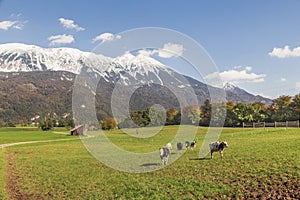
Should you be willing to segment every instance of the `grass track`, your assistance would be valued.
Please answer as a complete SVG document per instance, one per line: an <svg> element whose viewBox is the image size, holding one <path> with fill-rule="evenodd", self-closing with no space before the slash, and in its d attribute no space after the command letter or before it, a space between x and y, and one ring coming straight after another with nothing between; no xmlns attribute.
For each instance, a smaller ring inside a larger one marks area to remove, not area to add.
<svg viewBox="0 0 300 200"><path fill-rule="evenodd" d="M300 197L299 191L300 165L299 155L300 129L261 129L257 130L247 129L224 129L220 139L228 141L230 147L224 151L224 159L220 159L216 153L213 160L207 159L197 160L199 144L194 151L188 151L175 163L161 170L143 174L132 174L120 172L107 167L96 160L88 153L80 141L64 141L46 144L34 144L11 147L5 150L5 157L12 156L17 167L16 173L19 177L16 182L23 197L40 199L173 199L230 198L261 198L266 197L279 198L288 196L294 198ZM156 143L168 141L174 134L174 127L166 127L161 133L153 138L145 139L133 139L122 134L118 131L110 131L106 134L117 144L128 150L137 150L133 145L136 141L143 142L143 150L151 150ZM206 130L205 128L200 128L197 137L200 144ZM15 192L10 187L9 194ZM7 181L12 177L6 177Z"/></svg>
<svg viewBox="0 0 300 200"><path fill-rule="evenodd" d="M45 140L58 139L67 138L69 137L65 135L67 134L53 134L52 131L42 131L36 128L0 128L0 144L5 144L10 143L21 142L32 141ZM61 130L58 131L62 132Z"/></svg>

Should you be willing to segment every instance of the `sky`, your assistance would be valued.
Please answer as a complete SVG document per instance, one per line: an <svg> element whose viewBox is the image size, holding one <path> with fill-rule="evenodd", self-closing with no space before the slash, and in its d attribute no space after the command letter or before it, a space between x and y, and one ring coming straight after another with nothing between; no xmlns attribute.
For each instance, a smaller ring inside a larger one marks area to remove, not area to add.
<svg viewBox="0 0 300 200"><path fill-rule="evenodd" d="M76 48L85 51L91 51L100 43L109 42L120 39L119 33L136 28L151 27L159 27L174 30L189 36L203 47L217 66L219 74L223 81L232 83L251 93L275 99L282 95L294 95L300 93L300 80L299 76L300 70L300 0L254 0L250 1L230 0L226 1L208 0L192 0L188 1L164 0L139 1L135 0L125 1L108 0L106 1L96 0L79 1L63 0L42 1L38 0L0 0L0 44L14 42L37 45L43 47L67 47ZM167 42L160 48L174 52L179 57L185 49L185 45ZM166 58L171 57L161 51L156 51L156 57ZM193 74L192 70L182 66L182 73Z"/></svg>

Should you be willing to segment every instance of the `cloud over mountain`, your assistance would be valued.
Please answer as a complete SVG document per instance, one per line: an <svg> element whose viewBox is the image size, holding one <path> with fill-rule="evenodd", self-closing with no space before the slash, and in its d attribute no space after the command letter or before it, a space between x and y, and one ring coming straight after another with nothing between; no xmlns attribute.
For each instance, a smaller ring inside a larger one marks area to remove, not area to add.
<svg viewBox="0 0 300 200"><path fill-rule="evenodd" d="M105 42L109 42L117 39L121 39L121 36L119 35L115 35L111 33L103 33L99 35L92 39L92 42L98 42L96 41Z"/></svg>
<svg viewBox="0 0 300 200"><path fill-rule="evenodd" d="M266 77L266 74L257 74L253 72L250 71L252 71L252 67L248 66L244 67L240 66L236 66L232 69L221 72L217 74L215 73L209 75L205 77L207 80L211 80L217 76L218 75L219 75L221 79L225 82L229 82L237 84L243 82L251 82L253 83L264 82L264 78Z"/></svg>
<svg viewBox="0 0 300 200"><path fill-rule="evenodd" d="M50 42L50 44L48 45L52 46L64 44L69 44L74 42L75 40L73 36L74 35L68 35L64 34L62 35L55 35L48 37L48 39Z"/></svg>

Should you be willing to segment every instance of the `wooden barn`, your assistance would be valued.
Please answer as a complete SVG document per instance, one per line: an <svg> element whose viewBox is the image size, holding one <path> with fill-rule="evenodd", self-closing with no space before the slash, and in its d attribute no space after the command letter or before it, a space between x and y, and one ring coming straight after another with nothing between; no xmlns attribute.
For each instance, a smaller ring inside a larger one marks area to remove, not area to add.
<svg viewBox="0 0 300 200"><path fill-rule="evenodd" d="M79 125L77 126L70 131L70 134L73 136L79 136L77 135L83 136L84 134L84 126L83 125Z"/></svg>

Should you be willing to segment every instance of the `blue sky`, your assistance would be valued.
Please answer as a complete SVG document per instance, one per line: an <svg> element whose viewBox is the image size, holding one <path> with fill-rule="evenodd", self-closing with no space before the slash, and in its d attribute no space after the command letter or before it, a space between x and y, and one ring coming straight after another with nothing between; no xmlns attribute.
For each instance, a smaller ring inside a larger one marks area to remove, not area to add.
<svg viewBox="0 0 300 200"><path fill-rule="evenodd" d="M300 47L300 1L294 0L241 1L237 0L219 1L167 1L154 0L150 1L98 1L94 0L84 1L58 0L45 1L33 0L0 0L0 43L17 42L38 45L44 47L68 47L77 48L84 51L91 51L103 39L108 39L108 36L116 37L118 33L134 28L149 27L159 27L172 29L188 35L202 45L215 62L224 81L229 81L254 94L259 94L276 99L280 95L294 95L300 92ZM96 42L92 42L96 37L108 32L115 35L102 35Z"/></svg>

